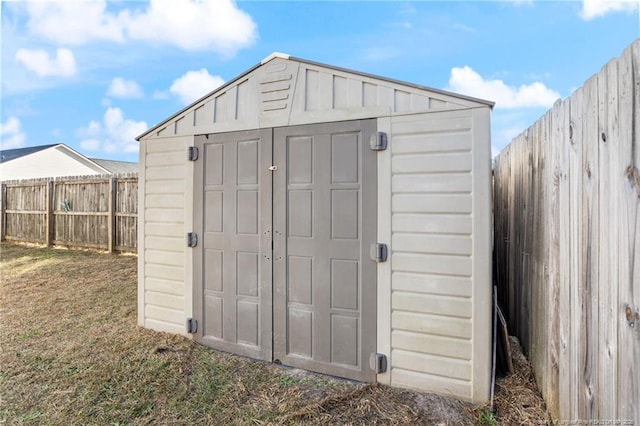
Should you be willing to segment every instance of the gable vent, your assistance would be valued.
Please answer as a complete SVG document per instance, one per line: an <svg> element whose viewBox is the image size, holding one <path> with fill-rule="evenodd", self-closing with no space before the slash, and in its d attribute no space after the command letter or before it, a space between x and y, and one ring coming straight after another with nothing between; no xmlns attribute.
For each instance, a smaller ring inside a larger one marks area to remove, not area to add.
<svg viewBox="0 0 640 426"><path fill-rule="evenodd" d="M290 100L292 89L292 73L279 73L281 74L270 75L260 82L260 87L261 105L263 112L277 110L286 109Z"/></svg>

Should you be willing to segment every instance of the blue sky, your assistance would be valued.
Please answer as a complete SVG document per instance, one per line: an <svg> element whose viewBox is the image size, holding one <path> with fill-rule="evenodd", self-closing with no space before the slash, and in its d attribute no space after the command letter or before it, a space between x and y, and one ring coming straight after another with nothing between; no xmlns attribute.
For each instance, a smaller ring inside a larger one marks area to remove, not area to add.
<svg viewBox="0 0 640 426"><path fill-rule="evenodd" d="M557 98L565 98L640 35L638 0L616 1L429 1L407 2L289 1L285 2L210 0L93 1L67 1L1 2L1 46L0 145L2 149L58 143L64 143L89 157L137 161L137 143L133 138L221 84L246 71L274 51L324 63L496 101L492 117L492 146L495 154L545 112Z"/></svg>

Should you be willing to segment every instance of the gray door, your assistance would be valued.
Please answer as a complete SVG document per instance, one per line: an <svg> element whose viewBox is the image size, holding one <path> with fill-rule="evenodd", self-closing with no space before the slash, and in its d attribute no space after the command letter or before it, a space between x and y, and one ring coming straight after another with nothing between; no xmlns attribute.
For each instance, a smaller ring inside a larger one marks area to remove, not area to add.
<svg viewBox="0 0 640 426"><path fill-rule="evenodd" d="M274 129L274 162L279 168L274 174L273 208L274 232L274 358L287 365L363 381L375 381L375 372L369 368L369 356L376 350L376 266L369 256L370 245L376 241L376 155L369 147L369 137L376 129L374 120L280 128Z"/></svg>
<svg viewBox="0 0 640 426"><path fill-rule="evenodd" d="M251 357L272 360L272 302L271 233L272 176L269 170L272 152L272 130L265 130L229 133L195 137L201 158L195 165L195 192L194 209L196 229L201 239L194 251L194 312L200 324L195 337L196 341L215 348Z"/></svg>
<svg viewBox="0 0 640 426"><path fill-rule="evenodd" d="M375 120L369 120L197 136L196 143L201 157L195 165L194 224L201 239L194 250L194 314L200 325L195 335L196 341L218 349L265 360L277 360L287 365L363 381L375 381L376 375L367 362L376 347L376 266L369 258L369 249L376 236L376 154L369 149L369 139L375 130Z"/></svg>

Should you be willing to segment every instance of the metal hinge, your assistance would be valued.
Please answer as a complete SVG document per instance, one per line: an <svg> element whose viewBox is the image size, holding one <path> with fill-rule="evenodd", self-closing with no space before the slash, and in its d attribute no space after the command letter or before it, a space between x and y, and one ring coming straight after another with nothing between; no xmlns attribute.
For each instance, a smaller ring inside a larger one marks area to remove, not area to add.
<svg viewBox="0 0 640 426"><path fill-rule="evenodd" d="M198 238L197 239L197 234L193 232L189 232L187 235L187 246L190 247L196 247Z"/></svg>
<svg viewBox="0 0 640 426"><path fill-rule="evenodd" d="M387 149L388 142L388 138L386 133L382 132L378 132L371 135L370 142L370 149L376 151L381 151Z"/></svg>
<svg viewBox="0 0 640 426"><path fill-rule="evenodd" d="M194 318L187 318L186 323L187 334L188 333L193 334L197 332L198 327L198 323L196 319Z"/></svg>
<svg viewBox="0 0 640 426"><path fill-rule="evenodd" d="M199 153L198 148L194 146L190 146L189 148L188 146L188 161L195 161L198 159Z"/></svg>
<svg viewBox="0 0 640 426"><path fill-rule="evenodd" d="M387 368L387 359L386 355L378 353L372 353L370 356L370 368L377 373L382 373L386 372Z"/></svg>
<svg viewBox="0 0 640 426"><path fill-rule="evenodd" d="M372 260L379 263L386 262L388 254L388 249L386 244L380 243L374 243L376 244L371 244L370 249L370 256Z"/></svg>

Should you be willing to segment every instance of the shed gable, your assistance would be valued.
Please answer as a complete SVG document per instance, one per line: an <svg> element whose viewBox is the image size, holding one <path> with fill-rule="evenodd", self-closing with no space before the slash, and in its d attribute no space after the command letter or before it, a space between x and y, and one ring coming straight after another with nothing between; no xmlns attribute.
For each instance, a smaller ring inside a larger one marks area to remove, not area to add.
<svg viewBox="0 0 640 426"><path fill-rule="evenodd" d="M314 123L324 121L349 120L439 110L448 110L491 105L491 103L446 92L293 58L275 53L259 65L231 81L163 122L142 135L137 139L180 135L213 133L255 128L274 127Z"/></svg>

